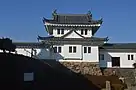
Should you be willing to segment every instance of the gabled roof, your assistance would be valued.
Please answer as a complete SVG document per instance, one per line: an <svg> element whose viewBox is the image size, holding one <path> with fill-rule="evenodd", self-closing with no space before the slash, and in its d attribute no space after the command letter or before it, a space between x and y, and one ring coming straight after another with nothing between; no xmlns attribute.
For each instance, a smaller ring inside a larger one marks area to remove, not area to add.
<svg viewBox="0 0 136 90"><path fill-rule="evenodd" d="M56 37L44 37L38 36L38 38L36 39L41 40L55 41L79 41L81 42L84 41L88 42L91 41L89 42L94 41L107 41L109 39L107 37L105 38L94 37L90 37L78 38L70 38Z"/></svg>
<svg viewBox="0 0 136 90"><path fill-rule="evenodd" d="M104 44L101 48L100 46L100 49L136 49L136 43L108 43Z"/></svg>
<svg viewBox="0 0 136 90"><path fill-rule="evenodd" d="M102 19L98 20L93 20L92 18L92 14L87 14L89 13L85 14L60 14L56 13L54 14L53 15L53 19L49 19L43 18L43 22L45 23L46 22L56 24L102 24Z"/></svg>
<svg viewBox="0 0 136 90"><path fill-rule="evenodd" d="M88 38L84 37L86 38L69 38L55 37L39 37L37 38L46 44L46 43L49 44L47 43L59 45L64 44L74 44L87 45L93 45L97 46L102 45L105 43L103 42L107 40L107 38L100 38L94 37Z"/></svg>

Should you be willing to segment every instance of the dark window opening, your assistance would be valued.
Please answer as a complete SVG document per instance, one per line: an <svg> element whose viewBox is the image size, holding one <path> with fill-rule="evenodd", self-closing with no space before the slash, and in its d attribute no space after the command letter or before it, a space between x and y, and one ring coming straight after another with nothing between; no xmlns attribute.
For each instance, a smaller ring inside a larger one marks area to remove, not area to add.
<svg viewBox="0 0 136 90"><path fill-rule="evenodd" d="M61 34L64 34L64 29L61 29Z"/></svg>
<svg viewBox="0 0 136 90"><path fill-rule="evenodd" d="M57 53L57 47L54 47L54 53Z"/></svg>
<svg viewBox="0 0 136 90"><path fill-rule="evenodd" d="M61 53L61 47L58 47L58 52Z"/></svg>
<svg viewBox="0 0 136 90"><path fill-rule="evenodd" d="M57 29L57 34L60 34L60 29Z"/></svg>
<svg viewBox="0 0 136 90"><path fill-rule="evenodd" d="M73 52L76 53L76 47L74 46L73 48Z"/></svg>
<svg viewBox="0 0 136 90"><path fill-rule="evenodd" d="M87 35L87 29L85 29L85 35Z"/></svg>
<svg viewBox="0 0 136 90"><path fill-rule="evenodd" d="M81 29L81 33L83 36L83 31L85 30Z"/></svg>
<svg viewBox="0 0 136 90"><path fill-rule="evenodd" d="M88 47L88 53L91 53L91 47Z"/></svg>
<svg viewBox="0 0 136 90"><path fill-rule="evenodd" d="M112 62L112 67L120 67L120 57L113 57L111 58Z"/></svg>
<svg viewBox="0 0 136 90"><path fill-rule="evenodd" d="M87 53L87 47L84 47L84 53Z"/></svg>
<svg viewBox="0 0 136 90"><path fill-rule="evenodd" d="M130 60L130 55L128 55L128 60Z"/></svg>
<svg viewBox="0 0 136 90"><path fill-rule="evenodd" d="M104 60L104 54L100 54L99 58L100 56L100 60Z"/></svg>
<svg viewBox="0 0 136 90"><path fill-rule="evenodd" d="M36 57L37 52L38 51L34 50L34 54Z"/></svg>
<svg viewBox="0 0 136 90"><path fill-rule="evenodd" d="M131 55L131 60L134 60L134 55Z"/></svg>
<svg viewBox="0 0 136 90"><path fill-rule="evenodd" d="M72 53L72 46L70 46L69 49L69 53Z"/></svg>

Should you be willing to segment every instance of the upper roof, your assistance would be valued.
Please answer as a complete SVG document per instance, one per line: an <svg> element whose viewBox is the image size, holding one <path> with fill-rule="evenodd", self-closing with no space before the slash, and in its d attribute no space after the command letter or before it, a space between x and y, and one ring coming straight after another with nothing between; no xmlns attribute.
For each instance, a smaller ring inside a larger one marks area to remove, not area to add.
<svg viewBox="0 0 136 90"><path fill-rule="evenodd" d="M102 19L98 20L93 20L92 18L92 14L91 13L83 14L59 14L55 11L57 10L55 10L52 15L53 15L53 19L49 19L43 18L43 22L45 23L46 22L56 24L102 24Z"/></svg>

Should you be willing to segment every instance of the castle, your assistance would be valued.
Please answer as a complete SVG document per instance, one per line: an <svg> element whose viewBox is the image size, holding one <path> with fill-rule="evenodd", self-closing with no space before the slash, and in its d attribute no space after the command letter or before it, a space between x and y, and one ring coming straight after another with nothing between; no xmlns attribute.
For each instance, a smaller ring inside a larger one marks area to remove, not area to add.
<svg viewBox="0 0 136 90"><path fill-rule="evenodd" d="M26 56L28 56L39 59L44 60L48 59L49 60L55 60L61 62L86 62L99 63L100 68L101 67L106 67L113 68L111 67L129 68L133 68L133 63L135 63L136 57L136 44L134 43L108 43L108 37L103 37L105 38L99 37L95 37L95 34L99 29L103 21L102 19L98 20L94 20L91 12L89 12L85 14L61 14L56 12L56 9L52 14L53 18L51 19L43 18L43 23L45 27L45 28L49 35L47 37L39 36L37 37L38 41L39 42L15 42L13 43L17 46L17 50L16 48L18 54L22 54Z"/></svg>

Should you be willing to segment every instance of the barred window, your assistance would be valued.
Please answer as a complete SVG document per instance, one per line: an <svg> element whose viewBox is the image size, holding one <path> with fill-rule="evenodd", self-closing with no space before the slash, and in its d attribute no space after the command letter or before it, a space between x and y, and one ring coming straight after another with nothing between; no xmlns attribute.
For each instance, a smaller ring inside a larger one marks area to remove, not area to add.
<svg viewBox="0 0 136 90"><path fill-rule="evenodd" d="M84 53L87 53L87 47L84 47Z"/></svg>
<svg viewBox="0 0 136 90"><path fill-rule="evenodd" d="M69 53L72 53L72 46L69 46Z"/></svg>

